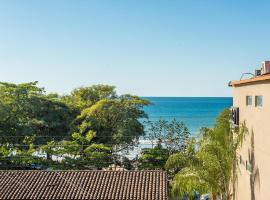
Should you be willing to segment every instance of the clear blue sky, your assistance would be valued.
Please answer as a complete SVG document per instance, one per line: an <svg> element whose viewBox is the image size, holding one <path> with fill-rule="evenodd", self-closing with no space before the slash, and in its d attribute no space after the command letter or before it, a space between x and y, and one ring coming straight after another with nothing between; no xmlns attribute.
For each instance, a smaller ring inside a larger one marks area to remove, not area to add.
<svg viewBox="0 0 270 200"><path fill-rule="evenodd" d="M227 87L228 80L239 79L242 72L251 72L264 60L270 59L270 5L267 1L227 0L222 1L178 0L106 0L46 0L42 1L34 0L0 0L0 81L15 82L26 82L38 80L49 92L67 93L75 87L101 83L110 84L117 86L119 93L131 93L143 96L231 96L231 89Z"/></svg>

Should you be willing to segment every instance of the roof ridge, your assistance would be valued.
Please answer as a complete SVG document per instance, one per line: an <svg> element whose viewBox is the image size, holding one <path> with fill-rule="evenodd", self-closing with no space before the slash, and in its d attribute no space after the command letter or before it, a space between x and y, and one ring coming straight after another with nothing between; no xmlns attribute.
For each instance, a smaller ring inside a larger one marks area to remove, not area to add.
<svg viewBox="0 0 270 200"><path fill-rule="evenodd" d="M164 170L114 170L116 171L112 170L0 170L0 172L167 172Z"/></svg>

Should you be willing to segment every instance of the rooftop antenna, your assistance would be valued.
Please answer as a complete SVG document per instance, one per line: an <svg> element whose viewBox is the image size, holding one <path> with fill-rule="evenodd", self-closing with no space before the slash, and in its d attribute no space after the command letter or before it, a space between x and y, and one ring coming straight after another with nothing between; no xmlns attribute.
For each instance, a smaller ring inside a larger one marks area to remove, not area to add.
<svg viewBox="0 0 270 200"><path fill-rule="evenodd" d="M251 75L252 77L252 78L256 76L252 73L243 73L240 79L241 81L245 75Z"/></svg>

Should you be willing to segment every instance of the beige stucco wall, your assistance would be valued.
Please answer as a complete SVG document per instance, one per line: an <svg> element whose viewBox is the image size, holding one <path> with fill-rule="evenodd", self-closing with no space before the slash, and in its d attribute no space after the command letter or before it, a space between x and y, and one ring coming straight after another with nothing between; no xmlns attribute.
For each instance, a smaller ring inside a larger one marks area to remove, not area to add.
<svg viewBox="0 0 270 200"><path fill-rule="evenodd" d="M239 107L240 113L240 122L246 122L246 125L249 130L249 134L247 135L242 147L238 152L242 157L244 161L248 161L251 154L251 136L253 130L254 136L254 146L255 168L256 174L254 190L255 192L255 200L270 200L270 81L266 81L264 82L258 82L251 84L239 86L233 88L233 95L234 99L233 103L235 107ZM251 199L251 187L250 180L251 174L244 165L240 165L240 170L238 174L239 178L238 177L237 199L242 200L246 200ZM255 96L259 95L263 95L263 107L255 107ZM248 95L252 96L252 106L246 106L246 96Z"/></svg>

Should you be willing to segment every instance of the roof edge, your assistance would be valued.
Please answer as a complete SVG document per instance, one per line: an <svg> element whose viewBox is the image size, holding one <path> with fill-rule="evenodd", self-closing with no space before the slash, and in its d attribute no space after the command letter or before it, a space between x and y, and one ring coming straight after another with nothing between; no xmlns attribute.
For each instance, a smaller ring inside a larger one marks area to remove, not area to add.
<svg viewBox="0 0 270 200"><path fill-rule="evenodd" d="M0 172L161 172L168 173L165 170L0 170Z"/></svg>
<svg viewBox="0 0 270 200"><path fill-rule="evenodd" d="M252 78L241 80L230 81L228 85L231 87L234 87L246 84L253 83L257 82L270 80L270 74L266 74L264 75L263 75Z"/></svg>

